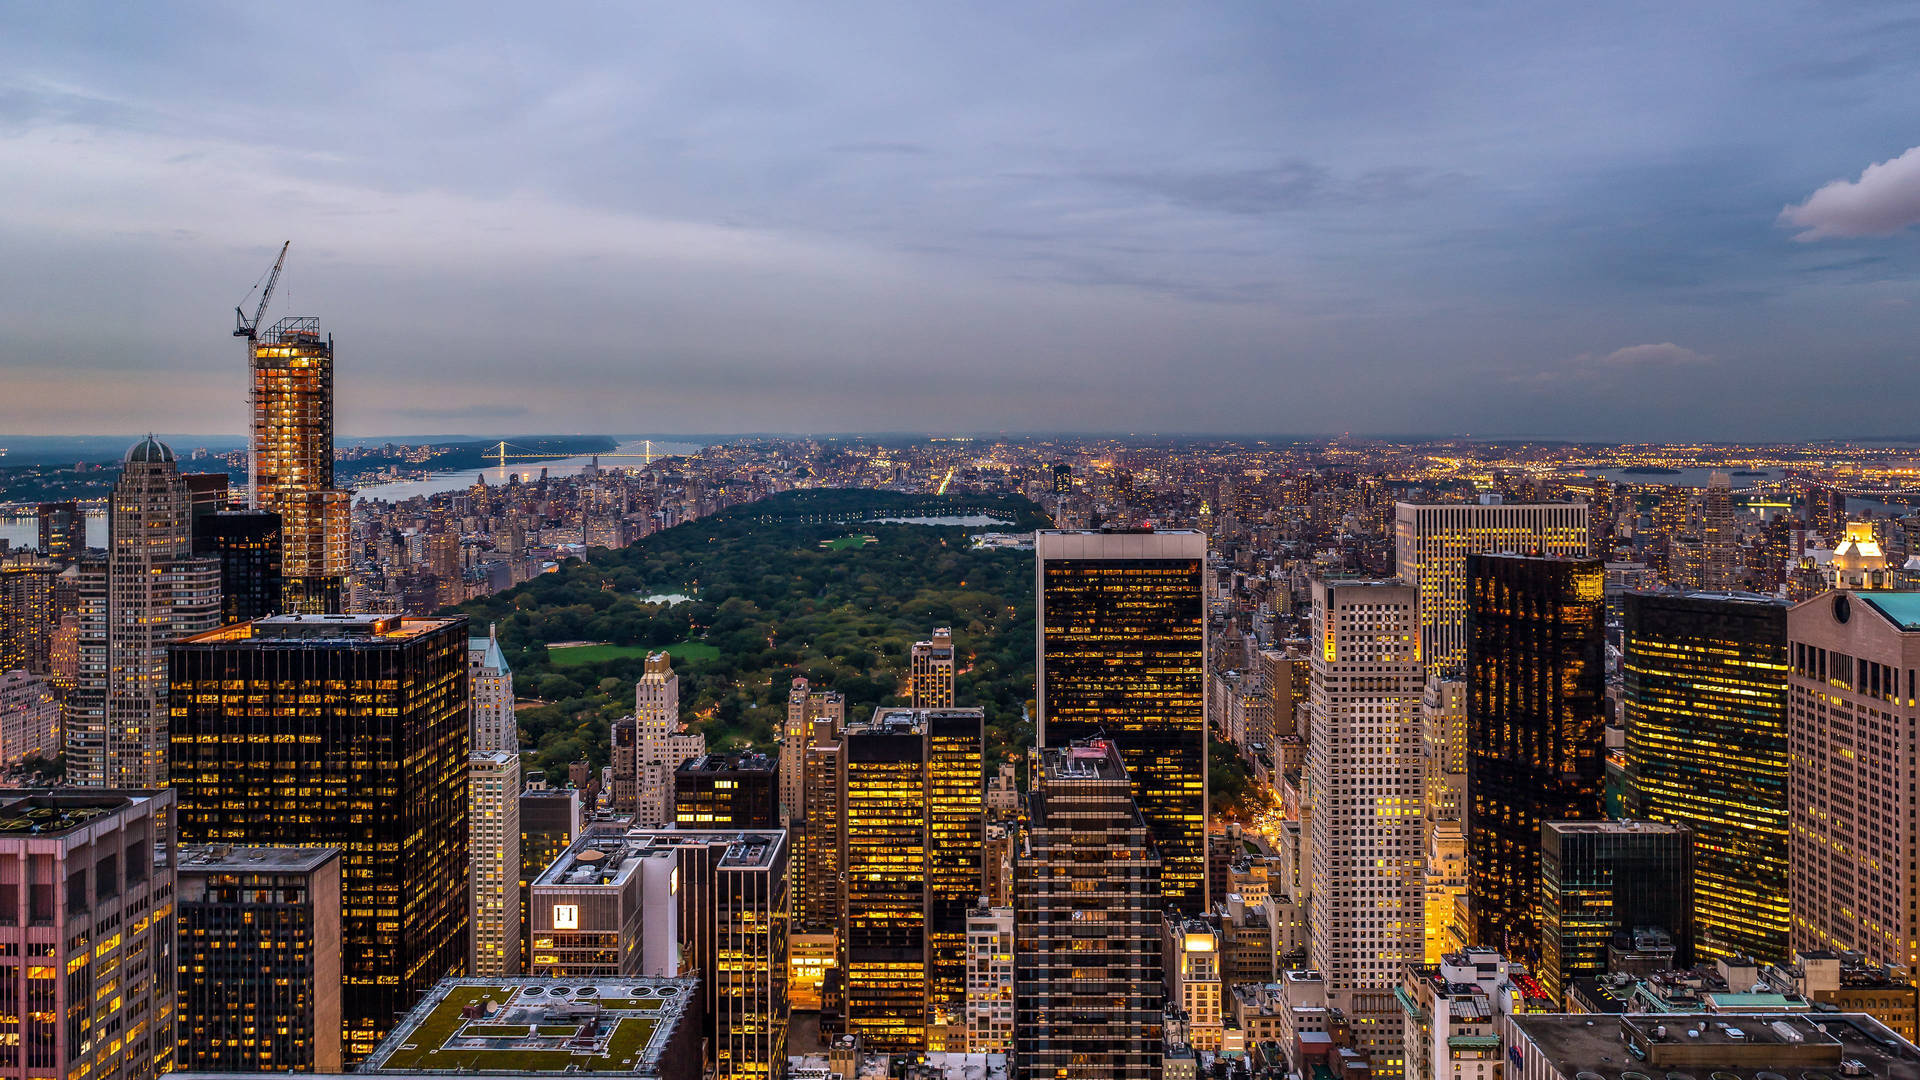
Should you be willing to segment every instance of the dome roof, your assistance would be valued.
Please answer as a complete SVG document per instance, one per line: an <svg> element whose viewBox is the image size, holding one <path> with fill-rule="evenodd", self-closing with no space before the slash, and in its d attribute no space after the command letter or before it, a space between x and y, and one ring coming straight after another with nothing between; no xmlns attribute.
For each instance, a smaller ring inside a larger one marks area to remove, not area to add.
<svg viewBox="0 0 1920 1080"><path fill-rule="evenodd" d="M130 447L124 458L124 463L170 463L175 461L174 451L150 435Z"/></svg>

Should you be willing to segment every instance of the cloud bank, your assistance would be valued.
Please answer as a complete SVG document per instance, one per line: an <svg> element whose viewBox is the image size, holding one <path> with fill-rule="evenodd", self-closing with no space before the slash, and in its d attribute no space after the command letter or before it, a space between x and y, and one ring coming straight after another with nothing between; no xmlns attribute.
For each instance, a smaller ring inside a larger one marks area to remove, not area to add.
<svg viewBox="0 0 1920 1080"><path fill-rule="evenodd" d="M1869 165L1856 180L1837 179L1823 186L1802 203L1785 208L1780 215L1781 223L1802 229L1794 239L1805 242L1834 238L1888 236L1920 223L1920 145L1891 160Z"/></svg>

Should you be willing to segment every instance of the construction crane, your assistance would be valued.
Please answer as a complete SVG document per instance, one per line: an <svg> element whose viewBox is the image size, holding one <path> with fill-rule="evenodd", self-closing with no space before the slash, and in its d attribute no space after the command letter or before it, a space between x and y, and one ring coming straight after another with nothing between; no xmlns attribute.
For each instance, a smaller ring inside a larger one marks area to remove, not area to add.
<svg viewBox="0 0 1920 1080"><path fill-rule="evenodd" d="M254 347L259 329L285 260L291 240L285 242L272 269L265 279L265 286L253 317L249 321L241 305L235 308L236 326L232 335L245 339L247 351L249 396L248 413L250 427L257 422L258 408L258 380L252 369L256 361ZM247 490L248 504L252 509L259 509L258 438L249 438ZM242 304L254 294L250 289ZM255 289L260 288L260 282L256 281Z"/></svg>
<svg viewBox="0 0 1920 1080"><path fill-rule="evenodd" d="M272 269L265 279L265 284L258 307L250 321L241 306L235 307L236 325L232 336L247 338L249 342L254 340L283 267L290 241L286 241ZM253 294L251 289L243 302ZM257 280L255 288L261 287Z"/></svg>

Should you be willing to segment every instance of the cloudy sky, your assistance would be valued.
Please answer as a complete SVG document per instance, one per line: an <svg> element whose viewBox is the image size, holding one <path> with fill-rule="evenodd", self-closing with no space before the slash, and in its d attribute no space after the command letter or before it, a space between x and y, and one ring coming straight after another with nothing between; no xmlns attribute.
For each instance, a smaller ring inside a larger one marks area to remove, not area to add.
<svg viewBox="0 0 1920 1080"><path fill-rule="evenodd" d="M338 341L341 432L1096 430L1277 433L1422 432L1620 438L1780 438L1920 431L1920 16L1910 3L1076 3L672 4L0 4L0 433L240 430L244 363L231 312L288 238L294 243L273 314L319 314Z"/></svg>

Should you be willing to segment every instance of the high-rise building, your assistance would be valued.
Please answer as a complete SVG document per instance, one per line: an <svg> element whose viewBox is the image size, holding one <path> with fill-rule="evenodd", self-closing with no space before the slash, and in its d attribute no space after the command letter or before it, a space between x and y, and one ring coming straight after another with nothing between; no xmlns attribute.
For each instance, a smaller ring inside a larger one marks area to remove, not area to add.
<svg viewBox="0 0 1920 1080"><path fill-rule="evenodd" d="M636 710L633 719L614 722L612 738L613 802L616 813L630 814L635 826L663 826L674 820L674 771L682 761L705 754L704 734L686 731L679 714L679 681L671 666L671 656L664 651L647 656L642 677L636 684Z"/></svg>
<svg viewBox="0 0 1920 1080"><path fill-rule="evenodd" d="M1572 979L1608 972L1608 948L1617 932L1653 927L1666 931L1675 945L1677 966L1691 967L1692 884L1694 879L1693 836L1686 826L1634 821L1543 822L1541 844L1541 977L1553 999L1563 1002Z"/></svg>
<svg viewBox="0 0 1920 1080"><path fill-rule="evenodd" d="M1694 832L1694 914L1696 950L1704 960L1748 956L1767 963L1790 959L1788 831L1787 606L1783 601L1746 594L1629 593L1625 598L1623 714L1632 815L1652 822L1684 824Z"/></svg>
<svg viewBox="0 0 1920 1080"><path fill-rule="evenodd" d="M1166 918L1163 956L1168 1009L1184 1028L1184 1043L1194 1051L1220 1052L1223 1048L1225 1021L1224 1003L1223 936L1216 926L1200 918L1171 913ZM1173 1031L1168 1031L1168 1042L1176 1042Z"/></svg>
<svg viewBox="0 0 1920 1080"><path fill-rule="evenodd" d="M245 622L279 613L282 601L282 564L279 517L271 511L217 510L194 518L194 554L219 561L223 623Z"/></svg>
<svg viewBox="0 0 1920 1080"><path fill-rule="evenodd" d="M515 713L513 676L498 642L496 626L490 624L486 638L470 638L468 645L468 660L472 747L475 753L502 751L515 754L519 753L519 738Z"/></svg>
<svg viewBox="0 0 1920 1080"><path fill-rule="evenodd" d="M928 946L928 742L926 728L911 711L896 711L845 726L838 784L841 801L841 970L845 977L847 1030L876 1050L888 1053L926 1048L930 981Z"/></svg>
<svg viewBox="0 0 1920 1080"><path fill-rule="evenodd" d="M804 773L800 820L795 824L800 837L795 849L799 864L794 875L794 925L811 932L829 931L838 934L845 893L840 870L843 839L842 801L840 795L840 773L844 747L838 713L810 726L811 740L801 760Z"/></svg>
<svg viewBox="0 0 1920 1080"><path fill-rule="evenodd" d="M1122 755L1110 739L1049 746L1035 750L1029 823L1014 890L1014 1076L1020 1080L1047 1078L1155 1078L1161 1076L1164 994L1161 939L1163 910L1158 886L1161 864L1147 823L1135 804Z"/></svg>
<svg viewBox="0 0 1920 1080"><path fill-rule="evenodd" d="M681 762L674 774L675 804L674 823L681 828L708 830L733 829L771 829L780 827L777 817L777 760L765 754L746 751L734 755L704 754Z"/></svg>
<svg viewBox="0 0 1920 1080"><path fill-rule="evenodd" d="M334 489L334 347L330 336L323 339L317 317L288 317L279 321L250 341L251 412L250 495L253 508L278 513L282 525L283 610L310 615L342 611L343 587L348 567L351 492Z"/></svg>
<svg viewBox="0 0 1920 1080"><path fill-rule="evenodd" d="M1195 913L1207 904L1205 828L1207 813L1206 677L1207 629L1203 584L1207 537L1195 531L1039 532L1036 541L1038 610L1037 743L1049 748L1103 735L1111 737L1122 753L1138 809L1150 825L1164 869L1162 894L1169 906Z"/></svg>
<svg viewBox="0 0 1920 1080"><path fill-rule="evenodd" d="M517 753L497 750L472 752L468 765L470 798L469 831L472 950L469 970L473 975L490 977L518 974L521 970L522 929L519 884L521 869L520 758Z"/></svg>
<svg viewBox="0 0 1920 1080"><path fill-rule="evenodd" d="M86 551L85 519L74 501L40 503L37 508L38 546L41 555L63 564L75 561Z"/></svg>
<svg viewBox="0 0 1920 1080"><path fill-rule="evenodd" d="M542 779L530 782L519 798L521 870L519 882L522 968L531 971L532 958L531 935L531 885L573 842L583 829L584 810L579 791L572 788L551 788Z"/></svg>
<svg viewBox="0 0 1920 1080"><path fill-rule="evenodd" d="M440 978L465 971L470 948L467 639L465 618L405 618L395 615L286 615L218 628L179 641L170 650L174 702L172 762L181 836L193 843L342 847L344 854L344 1059L351 1065L371 1052L396 1018Z"/></svg>
<svg viewBox="0 0 1920 1080"><path fill-rule="evenodd" d="M1486 496L1477 504L1396 504L1396 576L1419 588L1421 608L1421 658L1436 671L1460 667L1466 663L1469 607L1467 559L1470 554L1504 552L1575 556L1588 556L1591 537L1589 506L1576 503L1504 503L1496 496Z"/></svg>
<svg viewBox="0 0 1920 1080"><path fill-rule="evenodd" d="M984 710L947 708L914 711L925 727L928 745L926 774L929 1001L929 1049L955 1051L963 1048L965 1029L967 912L976 904L985 885L983 853L985 844L984 784ZM890 710L879 710L878 717L897 714Z"/></svg>
<svg viewBox="0 0 1920 1080"><path fill-rule="evenodd" d="M1311 818L1311 875L1307 903L1312 965L1325 975L1327 998L1350 1017L1355 1039L1382 1070L1395 1071L1401 1062L1403 1026L1394 993L1407 966L1423 960L1425 931L1421 713L1425 681L1418 653L1420 629L1417 591L1407 582L1323 579L1313 583L1311 705L1313 720L1306 767L1315 801Z"/></svg>
<svg viewBox="0 0 1920 1080"><path fill-rule="evenodd" d="M1498 948L1511 959L1539 960L1540 842L1542 822L1601 819L1605 750L1604 567L1599 560L1547 556L1473 555L1468 557L1469 596L1467 786L1469 901L1477 943Z"/></svg>
<svg viewBox="0 0 1920 1080"><path fill-rule="evenodd" d="M1072 471L1071 466L1065 463L1055 463L1051 469L1051 488L1052 494L1058 497L1064 497L1070 495L1072 491Z"/></svg>
<svg viewBox="0 0 1920 1080"><path fill-rule="evenodd" d="M1422 811L1424 870L1424 963L1437 965L1446 954L1466 946L1468 930L1457 925L1454 916L1466 891L1467 865L1465 831L1466 767L1466 684L1457 671L1429 673L1421 705L1423 798Z"/></svg>
<svg viewBox="0 0 1920 1080"><path fill-rule="evenodd" d="M1703 584L1709 590L1727 590L1739 588L1742 583L1741 534L1731 497L1731 482L1729 474L1716 470L1710 474L1709 483L1703 493L1701 538L1704 557Z"/></svg>
<svg viewBox="0 0 1920 1080"><path fill-rule="evenodd" d="M1920 860L1920 785L1909 774L1915 766L1911 746L1920 717L1914 674L1920 670L1920 592L1832 591L1802 602L1789 610L1788 771L1791 946L1798 953L1856 950L1872 961L1914 969L1920 965L1920 889L1913 877Z"/></svg>
<svg viewBox="0 0 1920 1080"><path fill-rule="evenodd" d="M27 562L0 566L0 671L22 670L42 675L51 674L52 641L62 613L57 599L59 564Z"/></svg>
<svg viewBox="0 0 1920 1080"><path fill-rule="evenodd" d="M130 448L110 500L109 545L103 594L90 598L102 605L95 620L82 619L82 679L99 679L98 708L78 711L67 728L68 778L82 786L144 787L167 782L168 710L167 644L178 638L219 624L221 598L218 563L193 556L188 497L171 449L149 437ZM88 664L86 654L98 657L98 664Z"/></svg>
<svg viewBox="0 0 1920 1080"><path fill-rule="evenodd" d="M780 805L783 818L792 821L802 818L805 752L813 745L837 741L839 727L845 723L845 698L838 692L811 690L806 678L794 678L790 688L786 721L780 745Z"/></svg>
<svg viewBox="0 0 1920 1080"><path fill-rule="evenodd" d="M976 906L968 912L965 1014L967 1053L1010 1054L1013 1048L1014 1018L1014 914L1012 906Z"/></svg>
<svg viewBox="0 0 1920 1080"><path fill-rule="evenodd" d="M95 1080L149 1080L169 1072L175 1064L175 875L174 794L166 789L15 791L0 799L0 1076L10 1080L86 1076Z"/></svg>
<svg viewBox="0 0 1920 1080"><path fill-rule="evenodd" d="M910 658L910 705L917 709L948 709L954 706L955 659L951 630L943 627L935 629L930 639L917 642L912 647Z"/></svg>
<svg viewBox="0 0 1920 1080"><path fill-rule="evenodd" d="M31 758L51 760L60 752L60 707L53 683L45 678L22 670L0 671L0 765L14 767Z"/></svg>
<svg viewBox="0 0 1920 1080"><path fill-rule="evenodd" d="M1404 1080L1485 1080L1500 1075L1501 1039L1496 1026L1502 1017L1551 1007L1535 994L1538 984L1523 965L1508 961L1493 949L1468 947L1444 955L1437 964L1409 966L1402 988L1406 1003Z"/></svg>
<svg viewBox="0 0 1920 1080"><path fill-rule="evenodd" d="M188 845L180 848L177 886L179 1043L175 1066L182 1071L233 1072L338 1072L342 1067L342 897L340 848L333 847L236 847L229 845Z"/></svg>

